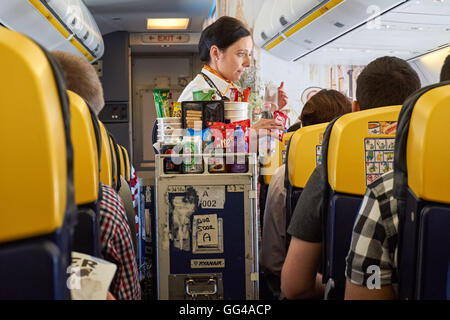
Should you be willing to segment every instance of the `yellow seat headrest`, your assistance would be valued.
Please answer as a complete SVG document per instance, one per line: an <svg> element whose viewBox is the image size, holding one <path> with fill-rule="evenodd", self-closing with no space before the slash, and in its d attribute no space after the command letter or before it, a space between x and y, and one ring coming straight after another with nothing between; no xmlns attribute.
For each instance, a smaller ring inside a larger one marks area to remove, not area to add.
<svg viewBox="0 0 450 320"><path fill-rule="evenodd" d="M450 119L450 85L444 85L430 90L424 93L417 101L412 112L411 116L406 149L407 168L408 178L408 185L417 197L429 201L450 204L450 168L449 164L450 154L450 135L448 129L448 123Z"/></svg>
<svg viewBox="0 0 450 320"><path fill-rule="evenodd" d="M3 75L0 80L1 111L0 124L0 144L2 148L2 155L0 159L0 166L3 170L0 186L0 242L4 242L51 233L62 226L68 197L67 188L68 178L66 136L60 98L56 81L52 68L44 52L32 41L19 33L0 27L0 69ZM27 193L20 192L26 187Z"/></svg>
<svg viewBox="0 0 450 320"><path fill-rule="evenodd" d="M283 139L281 143L280 150L279 158L280 160L280 166L287 161L287 148L291 138L295 131L290 131L292 132L288 132L283 135Z"/></svg>
<svg viewBox="0 0 450 320"><path fill-rule="evenodd" d="M393 161L396 129L398 117L401 106L378 107L377 108L346 114L339 118L335 123L331 132L328 149L328 180L331 187L334 191L344 193L358 195L364 195L367 185L383 174L393 169Z"/></svg>
<svg viewBox="0 0 450 320"><path fill-rule="evenodd" d="M120 167L120 174L125 180L125 173L126 169L125 166L125 162L122 150L122 147L119 145L117 145L118 155L119 153Z"/></svg>
<svg viewBox="0 0 450 320"><path fill-rule="evenodd" d="M321 161L321 146L324 132L328 124L329 123L323 123L321 124L313 125L300 128L292 135L289 148L289 152L287 156L288 172L288 178L291 185L297 188L304 188L310 176L317 165L318 161Z"/></svg>
<svg viewBox="0 0 450 320"><path fill-rule="evenodd" d="M118 172L118 161L115 150L115 144L110 134L109 135L110 148L112 157L111 157L113 165L112 166L113 183L114 189L117 185L118 181L117 182Z"/></svg>
<svg viewBox="0 0 450 320"><path fill-rule="evenodd" d="M100 181L104 184L112 187L113 183L112 176L113 172L112 165L112 160L109 136L102 122L98 121L100 127L101 135L101 149L100 172Z"/></svg>
<svg viewBox="0 0 450 320"><path fill-rule="evenodd" d="M71 115L71 135L73 143L74 155L74 183L75 201L77 205L87 204L96 201L98 197L99 177L97 146L95 132L90 113L88 107L82 98L73 92L68 91Z"/></svg>
<svg viewBox="0 0 450 320"><path fill-rule="evenodd" d="M279 157L281 153L281 147L282 143L279 140L275 139L275 150L267 156L261 159L262 160L261 173L263 175L264 183L266 184L270 184L270 183L272 176L276 170L280 165L281 160Z"/></svg>
<svg viewBox="0 0 450 320"><path fill-rule="evenodd" d="M126 176L124 177L129 184L130 181L131 173L131 169L129 156L127 151L125 147L121 146L120 146L122 150L124 156L125 166L125 174Z"/></svg>
<svg viewBox="0 0 450 320"><path fill-rule="evenodd" d="M289 142L290 138L295 132L288 132L284 133L282 141L276 140L276 150L268 158L264 159L264 163L262 167L262 172L265 184L270 184L271 179L276 170L283 164L283 160L286 156L287 145Z"/></svg>

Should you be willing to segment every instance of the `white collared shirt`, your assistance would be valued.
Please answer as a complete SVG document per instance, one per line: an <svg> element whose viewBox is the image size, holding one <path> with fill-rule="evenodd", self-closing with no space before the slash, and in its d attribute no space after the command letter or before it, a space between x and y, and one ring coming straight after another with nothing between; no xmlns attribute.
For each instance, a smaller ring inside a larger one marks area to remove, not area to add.
<svg viewBox="0 0 450 320"><path fill-rule="evenodd" d="M188 101L193 101L193 92L201 90L210 89L216 89L210 86L201 74L198 74L185 88L179 98L177 102ZM213 73L204 68L203 67L201 72L211 79L211 80L215 85L221 92L221 94L229 98L230 98L230 95L232 84L224 80ZM217 99L220 100L220 95L217 94Z"/></svg>

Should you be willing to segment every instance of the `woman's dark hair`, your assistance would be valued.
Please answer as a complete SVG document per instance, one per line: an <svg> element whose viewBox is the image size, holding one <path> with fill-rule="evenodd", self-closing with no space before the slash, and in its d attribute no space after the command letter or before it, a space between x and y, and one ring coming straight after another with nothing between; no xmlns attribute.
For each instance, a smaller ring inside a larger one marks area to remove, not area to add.
<svg viewBox="0 0 450 320"><path fill-rule="evenodd" d="M202 31L198 47L201 61L208 63L211 59L210 54L210 50L213 45L216 45L219 49L224 50L240 39L245 37L250 36L250 31L246 29L242 22L234 18L226 16L223 16Z"/></svg>
<svg viewBox="0 0 450 320"><path fill-rule="evenodd" d="M300 118L303 126L311 125L328 122L341 115L351 112L351 102L346 96L336 90L328 89L322 89L308 100L304 106Z"/></svg>

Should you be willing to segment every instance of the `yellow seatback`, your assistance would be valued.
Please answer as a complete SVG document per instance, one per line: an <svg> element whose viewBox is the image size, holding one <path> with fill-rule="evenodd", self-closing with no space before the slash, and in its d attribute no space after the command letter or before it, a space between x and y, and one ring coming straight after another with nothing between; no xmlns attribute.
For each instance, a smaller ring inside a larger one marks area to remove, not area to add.
<svg viewBox="0 0 450 320"><path fill-rule="evenodd" d="M102 183L111 187L113 183L112 176L113 172L112 165L112 160L110 147L109 136L102 122L98 121L100 127L101 135L101 150L100 173L100 180Z"/></svg>
<svg viewBox="0 0 450 320"><path fill-rule="evenodd" d="M98 157L96 137L90 113L88 107L82 98L72 91L68 91L71 115L71 134L74 152L74 183L75 201L77 205L90 203L96 201L98 196L99 178Z"/></svg>
<svg viewBox="0 0 450 320"><path fill-rule="evenodd" d="M266 184L270 184L270 183L272 176L276 170L280 165L280 158L282 141L281 143L279 140L275 139L275 151L274 151L269 155L263 158L262 161L261 174L263 175L264 183Z"/></svg>
<svg viewBox="0 0 450 320"><path fill-rule="evenodd" d="M283 139L281 144L280 146L279 153L280 151L279 157L280 161L279 166L280 166L287 161L287 147L291 138L295 131L291 131L293 132L288 132L283 135Z"/></svg>
<svg viewBox="0 0 450 320"><path fill-rule="evenodd" d="M300 188L304 188L311 174L319 162L321 163L321 146L324 132L328 124L328 123L319 124L303 127L297 130L292 136L289 148L289 154L287 155L288 173L289 182L293 187Z"/></svg>
<svg viewBox="0 0 450 320"><path fill-rule="evenodd" d="M114 147L114 142L110 135L109 137L110 147L110 148L112 156L111 158L113 163L112 168L112 174L113 186L117 186L117 177L118 161Z"/></svg>
<svg viewBox="0 0 450 320"><path fill-rule="evenodd" d="M396 125L401 106L390 106L377 108L346 114L337 120L332 129L329 142L328 153L328 180L332 189L337 192L358 195L364 195L367 185L384 173L393 169L393 157L395 141Z"/></svg>
<svg viewBox="0 0 450 320"><path fill-rule="evenodd" d="M125 147L121 146L119 147L121 147L124 154L126 168L125 169L126 176L124 177L129 184L130 181L131 173L131 169L129 156L127 151Z"/></svg>
<svg viewBox="0 0 450 320"><path fill-rule="evenodd" d="M450 118L450 85L445 85L430 90L422 95L415 104L411 117L406 150L408 179L408 184L416 196L424 200L450 204L450 168L449 164L450 154L450 135L448 129L448 125Z"/></svg>
<svg viewBox="0 0 450 320"><path fill-rule="evenodd" d="M120 175L126 179L125 176L125 161L123 155L122 148L121 146L117 144L118 154L119 154L120 166Z"/></svg>
<svg viewBox="0 0 450 320"><path fill-rule="evenodd" d="M0 143L2 150L0 157L0 168L2 168L2 183L0 183L0 243L51 233L62 226L65 214L67 197L67 165L66 138L63 115L57 86L50 63L42 50L32 41L19 33L0 27L0 68L2 76L0 80L1 113L0 122Z"/></svg>

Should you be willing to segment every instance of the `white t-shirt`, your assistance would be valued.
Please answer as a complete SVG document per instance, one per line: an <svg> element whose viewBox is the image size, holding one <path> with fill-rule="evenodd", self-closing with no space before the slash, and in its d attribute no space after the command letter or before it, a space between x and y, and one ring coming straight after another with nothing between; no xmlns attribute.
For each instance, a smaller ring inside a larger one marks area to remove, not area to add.
<svg viewBox="0 0 450 320"><path fill-rule="evenodd" d="M189 101L193 101L193 92L201 90L213 89L204 78L202 74L198 74L185 88L179 98L177 102ZM203 68L201 72L211 79L211 80L220 91L223 96L230 98L230 92L231 92L230 88L234 85L224 80L213 73L204 68ZM221 95L216 95L219 100Z"/></svg>

